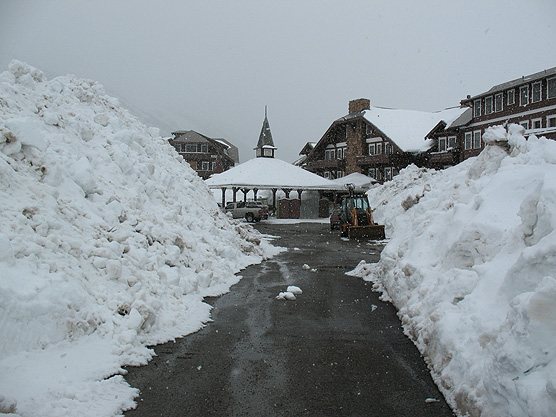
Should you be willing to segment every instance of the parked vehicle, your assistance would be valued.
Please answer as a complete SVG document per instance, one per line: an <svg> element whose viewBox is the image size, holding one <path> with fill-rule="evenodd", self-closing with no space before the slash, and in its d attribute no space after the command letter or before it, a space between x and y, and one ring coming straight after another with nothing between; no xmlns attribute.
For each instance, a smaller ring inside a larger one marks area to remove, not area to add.
<svg viewBox="0 0 556 417"><path fill-rule="evenodd" d="M226 204L225 211L231 213L233 218L245 218L249 222L258 221L268 218L268 208L269 207L258 201L250 201L246 202L233 202Z"/></svg>

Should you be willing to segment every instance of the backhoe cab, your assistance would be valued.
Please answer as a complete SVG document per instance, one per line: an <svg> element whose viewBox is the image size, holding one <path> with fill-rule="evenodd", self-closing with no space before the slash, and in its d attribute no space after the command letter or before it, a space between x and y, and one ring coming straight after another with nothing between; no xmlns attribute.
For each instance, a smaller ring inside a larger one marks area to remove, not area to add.
<svg viewBox="0 0 556 417"><path fill-rule="evenodd" d="M348 193L342 196L341 204L340 223L341 236L352 238L367 238L375 240L381 240L385 238L384 225L379 225L374 222L371 209L366 194L361 192L355 192L353 184L349 184L345 187L348 188Z"/></svg>

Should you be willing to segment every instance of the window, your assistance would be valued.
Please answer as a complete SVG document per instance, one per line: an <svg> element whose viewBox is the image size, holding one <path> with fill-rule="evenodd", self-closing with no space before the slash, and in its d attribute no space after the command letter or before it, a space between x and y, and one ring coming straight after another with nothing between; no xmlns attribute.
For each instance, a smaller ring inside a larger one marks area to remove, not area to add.
<svg viewBox="0 0 556 417"><path fill-rule="evenodd" d="M335 159L335 153L334 149L328 149L326 150L325 151L325 160L331 160Z"/></svg>
<svg viewBox="0 0 556 417"><path fill-rule="evenodd" d="M385 143L385 154L393 154L393 145L389 143Z"/></svg>
<svg viewBox="0 0 556 417"><path fill-rule="evenodd" d="M549 127L556 127L556 116L547 116L547 121L546 126Z"/></svg>
<svg viewBox="0 0 556 417"><path fill-rule="evenodd" d="M547 80L547 98L550 99L556 98L556 77L555 77Z"/></svg>
<svg viewBox="0 0 556 417"><path fill-rule="evenodd" d="M330 179L330 173L329 171L325 171L324 174L324 178L329 179Z"/></svg>
<svg viewBox="0 0 556 417"><path fill-rule="evenodd" d="M337 170L337 178L341 178L344 177L344 171L339 170L338 172Z"/></svg>
<svg viewBox="0 0 556 417"><path fill-rule="evenodd" d="M540 102L542 98L541 95L541 83L540 81L538 82L533 83L532 88L532 100L531 100L533 103L538 102Z"/></svg>
<svg viewBox="0 0 556 417"><path fill-rule="evenodd" d="M441 152L445 152L446 150L446 137L440 137L438 141L438 151Z"/></svg>
<svg viewBox="0 0 556 417"><path fill-rule="evenodd" d="M521 86L520 89L520 106L526 106L529 102L529 87L527 86Z"/></svg>
<svg viewBox="0 0 556 417"><path fill-rule="evenodd" d="M540 129L542 126L542 119L540 118L536 119L534 119L531 121L532 129Z"/></svg>
<svg viewBox="0 0 556 417"><path fill-rule="evenodd" d="M456 137L454 136L450 136L452 137L448 137L448 141L447 146L448 144L448 149L455 149L456 147Z"/></svg>
<svg viewBox="0 0 556 417"><path fill-rule="evenodd" d="M375 179L378 180L382 180L382 171L378 168L376 168L375 173L376 174Z"/></svg>
<svg viewBox="0 0 556 417"><path fill-rule="evenodd" d="M177 152L182 152L182 145L178 143L179 144L174 144L174 146Z"/></svg>
<svg viewBox="0 0 556 417"><path fill-rule="evenodd" d="M522 127L523 126L527 131L529 128L529 121L523 121L519 123Z"/></svg>
<svg viewBox="0 0 556 417"><path fill-rule="evenodd" d="M473 147L476 149L481 148L481 130L478 130L473 132Z"/></svg>
<svg viewBox="0 0 556 417"><path fill-rule="evenodd" d="M382 143L376 143L376 154L378 155L382 154Z"/></svg>
<svg viewBox="0 0 556 417"><path fill-rule="evenodd" d="M208 145L206 144L202 144L201 147L201 152L204 153L208 153Z"/></svg>
<svg viewBox="0 0 556 417"><path fill-rule="evenodd" d="M495 95L495 112L499 112L503 110L503 94L501 93Z"/></svg>
<svg viewBox="0 0 556 417"><path fill-rule="evenodd" d="M485 98L485 114L491 114L493 111L493 100L492 96L490 96Z"/></svg>
<svg viewBox="0 0 556 417"><path fill-rule="evenodd" d="M375 168L369 168L368 171L368 176L372 178L375 178Z"/></svg>
<svg viewBox="0 0 556 417"><path fill-rule="evenodd" d="M508 105L512 105L515 104L515 90L513 89L507 91L507 103Z"/></svg>
<svg viewBox="0 0 556 417"><path fill-rule="evenodd" d="M337 148L337 159L342 159L344 158L343 154L344 150L343 148L339 148L338 150Z"/></svg>
<svg viewBox="0 0 556 417"><path fill-rule="evenodd" d="M371 135L372 133L372 129L370 125L366 125L366 133L367 135Z"/></svg>
<svg viewBox="0 0 556 417"><path fill-rule="evenodd" d="M388 167L386 167L385 170L385 180L387 180L387 181L392 179L392 168Z"/></svg>
<svg viewBox="0 0 556 417"><path fill-rule="evenodd" d="M197 145L195 144L188 144L187 143L185 152L197 152Z"/></svg>
<svg viewBox="0 0 556 417"><path fill-rule="evenodd" d="M216 162L212 162L212 165L211 170L214 171L215 171L216 167Z"/></svg>
<svg viewBox="0 0 556 417"><path fill-rule="evenodd" d="M210 162L206 161L203 161L202 164L202 169L200 170L207 171L210 169Z"/></svg>
<svg viewBox="0 0 556 417"><path fill-rule="evenodd" d="M481 115L481 100L479 99L474 101L474 117L480 117Z"/></svg>
<svg viewBox="0 0 556 417"><path fill-rule="evenodd" d="M465 135L465 141L464 146L465 150L473 149L472 148L472 132L466 132Z"/></svg>
<svg viewBox="0 0 556 417"><path fill-rule="evenodd" d="M375 155L376 150L375 149L375 144L369 144L369 155Z"/></svg>

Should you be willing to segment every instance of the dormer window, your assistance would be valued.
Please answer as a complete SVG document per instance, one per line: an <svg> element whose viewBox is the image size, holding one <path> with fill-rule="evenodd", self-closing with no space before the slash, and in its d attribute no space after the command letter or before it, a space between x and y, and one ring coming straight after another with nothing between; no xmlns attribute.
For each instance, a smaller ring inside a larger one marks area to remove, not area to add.
<svg viewBox="0 0 556 417"><path fill-rule="evenodd" d="M547 80L547 98L550 99L556 98L556 77L554 77Z"/></svg>
<svg viewBox="0 0 556 417"><path fill-rule="evenodd" d="M490 96L485 98L485 114L491 114L493 111L493 100L492 96Z"/></svg>
<svg viewBox="0 0 556 417"><path fill-rule="evenodd" d="M473 108L474 106L474 117L480 117L481 115L481 100L479 99L477 100L475 100L474 103Z"/></svg>
<svg viewBox="0 0 556 417"><path fill-rule="evenodd" d="M511 105L515 104L515 90L513 89L511 89L507 91L507 104L509 105Z"/></svg>
<svg viewBox="0 0 556 417"><path fill-rule="evenodd" d="M541 100L541 81L533 83L532 88L532 101L533 103L542 101Z"/></svg>
<svg viewBox="0 0 556 417"><path fill-rule="evenodd" d="M503 110L503 94L501 93L495 95L495 112L499 112Z"/></svg>
<svg viewBox="0 0 556 417"><path fill-rule="evenodd" d="M524 86L521 86L520 89L520 106L525 106L529 104L529 89L528 85Z"/></svg>

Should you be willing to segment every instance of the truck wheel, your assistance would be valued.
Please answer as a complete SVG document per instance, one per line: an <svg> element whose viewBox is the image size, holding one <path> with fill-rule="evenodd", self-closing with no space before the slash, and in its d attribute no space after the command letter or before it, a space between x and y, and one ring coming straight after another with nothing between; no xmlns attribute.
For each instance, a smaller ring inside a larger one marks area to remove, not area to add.
<svg viewBox="0 0 556 417"><path fill-rule="evenodd" d="M247 222L252 222L254 221L254 217L252 213L247 213L245 217Z"/></svg>

